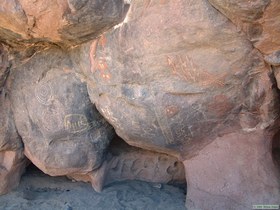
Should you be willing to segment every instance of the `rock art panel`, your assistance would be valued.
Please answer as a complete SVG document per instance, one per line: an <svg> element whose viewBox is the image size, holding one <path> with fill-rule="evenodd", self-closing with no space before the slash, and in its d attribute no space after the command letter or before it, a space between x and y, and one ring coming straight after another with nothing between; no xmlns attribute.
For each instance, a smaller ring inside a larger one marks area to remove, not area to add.
<svg viewBox="0 0 280 210"><path fill-rule="evenodd" d="M27 46L31 47L15 53L11 70L6 47L0 45L0 144L0 193L5 193L16 185L25 166L24 154L41 170L53 176L66 175L72 179L91 182L96 191L101 191L103 186L117 180L136 179L157 182L184 182L184 176L188 184L186 205L188 209L251 209L253 204L280 204L280 194L279 171L272 155L272 148L278 148L275 138L279 115L279 68L280 62L279 45L279 4L277 0L240 1L200 0L136 0L132 1L116 0L62 0L35 1L21 0L4 1L0 6L0 40L13 48ZM119 136L131 145L142 148L138 149L125 145L109 145L114 136L113 126ZM4 87L9 70L9 85ZM103 33L115 25L114 30Z"/></svg>
<svg viewBox="0 0 280 210"><path fill-rule="evenodd" d="M108 166L106 177L105 184L108 184L116 181L129 180L139 180L151 182L162 183L172 183L181 184L186 182L185 177L184 167L181 161L177 158L166 154L149 151L134 147L129 146L120 139L116 139L110 144L109 151L111 157L109 157Z"/></svg>
<svg viewBox="0 0 280 210"><path fill-rule="evenodd" d="M272 83L268 75L273 73L264 62L261 55L256 51L246 37L240 33L232 23L205 1L152 1L147 6L141 1L134 1L128 16L128 21L115 30L102 36L97 40L80 48L80 57L74 56L74 61L78 62L83 72L88 78L88 87L91 98L101 113L115 128L117 133L129 144L159 151L176 152L186 155L193 153L202 145L209 143L213 138L226 132L254 129L272 124L274 119L269 111L275 109L275 90L271 91ZM272 103L264 102L264 97Z"/></svg>
<svg viewBox="0 0 280 210"><path fill-rule="evenodd" d="M52 176L63 175L74 173L81 174L85 174L99 168L103 161L106 149L110 141L114 136L114 130L98 112L89 99L86 86L77 76L72 69L71 63L66 54L57 49L51 49L37 54L26 63L17 68L13 69L13 83L12 100L15 117L16 125L24 143L24 153L36 166L44 172Z"/></svg>
<svg viewBox="0 0 280 210"><path fill-rule="evenodd" d="M262 177L266 180L256 185L263 190L256 192L250 187L250 183L257 182L258 176L251 180L249 176L258 173L260 161L255 163L254 167L249 169L248 174L244 174L239 177L224 177L225 181L231 183L226 192L217 187L225 182L221 179L209 183L205 193L193 193L198 186L199 180L205 179L205 174L215 178L217 171L221 171L221 175L226 174L223 160L231 159L231 154L236 154L240 159L241 168L249 165L243 153L238 154L232 144L243 145L243 152L248 150L252 152L251 156L259 160L257 154L250 150L271 152L266 145L271 145L274 126L279 115L278 96L271 67L265 63L263 57L242 32L226 17L214 8L206 0L170 1L136 1L132 3L126 19L122 25L89 44L79 47L80 57L72 59L82 68L82 72L87 76L89 95L99 111L114 127L118 135L131 145L155 151L168 153L179 157L184 160L189 193L186 204L189 209L203 209L207 206L215 206L218 202L224 207L234 203L239 207L251 208L253 203L266 203L275 202L280 198L278 176L276 172L276 167L272 162L272 158L266 160L267 170ZM216 160L215 153L228 147L220 160ZM201 154L211 146L208 159L202 160ZM195 167L201 162L205 168L207 174ZM232 164L232 170L240 171L239 163ZM224 141L225 146L219 147L215 141ZM245 141L249 134L256 142ZM240 192L235 191L240 184L240 178L244 187L240 188ZM188 176L189 171L193 170L195 175ZM217 162L213 170L214 159ZM235 197L233 201L226 198ZM265 188L266 184L273 187ZM196 164L191 164L196 160ZM214 193L210 192L212 188Z"/></svg>
<svg viewBox="0 0 280 210"><path fill-rule="evenodd" d="M106 160L100 168L92 172L85 175L71 174L67 176L70 178L79 181L90 182L97 191L101 191L105 187L110 184L118 181L131 180L139 180L157 183L160 188L160 183L179 184L186 184L184 166L182 162L177 158L166 154L149 151L127 145L122 139L115 138L110 145L108 149L108 154Z"/></svg>

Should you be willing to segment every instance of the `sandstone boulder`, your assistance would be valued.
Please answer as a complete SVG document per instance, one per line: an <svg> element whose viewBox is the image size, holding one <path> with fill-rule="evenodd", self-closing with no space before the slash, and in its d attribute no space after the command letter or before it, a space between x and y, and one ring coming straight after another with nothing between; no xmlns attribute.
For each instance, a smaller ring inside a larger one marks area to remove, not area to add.
<svg viewBox="0 0 280 210"><path fill-rule="evenodd" d="M159 188L161 183L178 184L186 184L184 166L182 162L178 160L178 158L165 154L152 151L149 151L130 146L122 140L118 138L115 138L109 147L106 159L101 167L91 173L85 175L77 174L72 174L66 175L71 179L78 180L76 181L90 182L96 191L101 192L103 188L112 183L127 180L141 180L156 183Z"/></svg>
<svg viewBox="0 0 280 210"><path fill-rule="evenodd" d="M16 187L19 183L21 176L24 171L26 164L26 159L23 153L23 145L15 127L14 121L9 98L9 94L4 89L0 93L0 103L1 107L0 112L0 194L4 194L10 191Z"/></svg>
<svg viewBox="0 0 280 210"><path fill-rule="evenodd" d="M106 177L105 181L105 185L113 182L127 180L140 180L149 182L162 183L178 184L182 184L186 182L185 177L184 164L175 157L166 154L149 151L134 147L130 146L120 139L115 139L110 145L108 150L110 154L108 161Z"/></svg>
<svg viewBox="0 0 280 210"><path fill-rule="evenodd" d="M226 16L235 24L242 29L253 43L255 47L259 49L264 54L268 55L280 50L280 29L280 21L279 23L280 15L280 5L278 0L260 0L254 1L232 0L209 0L209 2Z"/></svg>
<svg viewBox="0 0 280 210"><path fill-rule="evenodd" d="M275 89L271 89L273 84L269 76L273 73L264 62L261 56L231 22L217 11L205 0L184 2L180 1L153 1L148 6L135 0L128 15L128 21L119 28L87 45L81 47L80 57L76 58L84 74L88 75L88 87L91 98L99 110L115 128L118 134L132 145L158 150L174 151L188 155L195 152L202 145L210 143L211 139L228 132L232 132L241 130L248 131L270 126L275 121L276 103L277 97ZM159 18L154 18L155 13Z"/></svg>
<svg viewBox="0 0 280 210"><path fill-rule="evenodd" d="M270 145L272 141L273 127L280 113L277 105L278 97L270 67L265 63L263 57L242 32L230 21L205 0L147 1L134 0L122 25L89 44L80 47L80 57L75 60L87 76L89 93L92 101L100 112L114 127L119 136L131 145L147 149L179 156L184 161L188 185L187 206L191 209L205 209L209 206L227 208L233 205L241 209L251 209L254 203L279 203L280 196L278 179L279 175L272 161ZM232 158L232 154L238 155L238 162L231 165L231 169L240 176L234 176L226 166ZM247 150L249 156L258 160L251 165L247 160ZM207 187L201 180L210 178ZM263 157L263 153L255 151L267 152L268 157ZM209 154L204 160L202 154ZM267 167L262 171L262 163ZM261 170L263 174L255 176ZM250 184L261 190L257 191ZM221 154L218 159L215 154ZM203 193L193 193L195 190Z"/></svg>
<svg viewBox="0 0 280 210"><path fill-rule="evenodd" d="M15 46L29 43L44 42L53 42L69 46L87 41L97 36L106 30L122 21L128 6L121 0L46 0L33 1L27 0L1 0L0 11L0 40Z"/></svg>
<svg viewBox="0 0 280 210"><path fill-rule="evenodd" d="M79 80L73 71L70 60L68 59L67 54L57 49L46 50L32 57L27 63L23 64L12 70L12 104L14 112L16 125L24 144L24 153L37 167L47 174L54 176L58 176L70 174L87 174L100 167L103 161L106 149L114 135L114 130L102 117L90 101L87 91L86 85Z"/></svg>
<svg viewBox="0 0 280 210"><path fill-rule="evenodd" d="M8 52L5 46L4 45L0 44L0 92L2 88L3 87L7 77L9 69L8 70L9 65L8 56Z"/></svg>
<svg viewBox="0 0 280 210"><path fill-rule="evenodd" d="M90 182L98 192L103 186L117 180L136 179L157 182L184 182L184 175L188 184L187 209L251 209L254 204L280 204L279 171L274 160L279 147L279 136L275 135L279 120L279 95L276 87L280 85L279 66L280 62L279 45L279 3L275 0L242 1L238 0L133 0L129 6L124 0L87 0L49 1L4 0L0 7L0 40L14 48L14 58L11 71L6 47L0 46L0 126L0 194L15 186L25 166L24 153L39 169L53 176L66 175L72 179ZM114 136L113 126L119 136L131 145L142 148L137 149L127 145L108 145ZM115 25L114 30L102 33ZM6 81L9 70L11 75Z"/></svg>

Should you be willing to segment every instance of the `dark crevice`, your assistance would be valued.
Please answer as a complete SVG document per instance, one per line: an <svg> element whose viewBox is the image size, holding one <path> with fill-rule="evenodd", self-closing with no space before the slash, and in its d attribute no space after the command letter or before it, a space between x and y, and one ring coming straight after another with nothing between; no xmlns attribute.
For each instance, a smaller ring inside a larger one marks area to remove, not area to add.
<svg viewBox="0 0 280 210"><path fill-rule="evenodd" d="M272 154L274 163L277 165L279 171L280 173L280 131L278 131L274 136L272 140Z"/></svg>

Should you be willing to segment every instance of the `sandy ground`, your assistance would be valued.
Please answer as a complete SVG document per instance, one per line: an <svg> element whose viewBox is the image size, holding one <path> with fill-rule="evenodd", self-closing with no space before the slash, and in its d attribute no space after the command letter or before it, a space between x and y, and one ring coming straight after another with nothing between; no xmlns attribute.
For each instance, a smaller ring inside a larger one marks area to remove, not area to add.
<svg viewBox="0 0 280 210"><path fill-rule="evenodd" d="M141 210L185 210L184 204L185 198L185 191L184 187L149 183L138 181L124 181L106 186L102 193L96 193L88 183L73 182L65 177L51 177L44 174L36 169L30 168L22 178L20 186L14 191L6 195L0 196L0 209L3 210L92 210Z"/></svg>

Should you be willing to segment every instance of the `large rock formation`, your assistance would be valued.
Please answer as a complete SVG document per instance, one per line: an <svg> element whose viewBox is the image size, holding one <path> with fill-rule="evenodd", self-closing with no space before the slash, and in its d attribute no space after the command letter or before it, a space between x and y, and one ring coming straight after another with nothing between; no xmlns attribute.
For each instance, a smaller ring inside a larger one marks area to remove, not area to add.
<svg viewBox="0 0 280 210"><path fill-rule="evenodd" d="M209 0L209 2L226 16L237 26L241 28L252 42L256 48L257 48L263 53L267 55L279 50L280 48L280 42L279 38L280 32L280 21L279 23L280 15L280 6L279 1L275 0L260 0L254 1L232 0Z"/></svg>
<svg viewBox="0 0 280 210"><path fill-rule="evenodd" d="M87 175L75 174L68 175L69 178L79 181L90 182L95 190L101 191L104 186L108 185L117 181L132 180L139 180L158 183L183 184L186 182L185 177L184 164L175 157L165 154L152 151L149 151L134 147L130 146L122 141L122 140L116 137L110 145L108 149L108 154L106 159L103 163L101 167L96 170L92 173Z"/></svg>
<svg viewBox="0 0 280 210"><path fill-rule="evenodd" d="M8 52L5 46L1 44L0 45L0 91L2 90L2 86L3 87L5 82L8 75L9 69Z"/></svg>
<svg viewBox="0 0 280 210"><path fill-rule="evenodd" d="M96 191L101 191L104 185L117 181L129 179L134 179L157 182L173 182L185 183L185 174L183 168L183 164L178 163L178 159L164 154L160 154L134 149L125 145L117 145L116 148L111 149L111 153L107 155L107 149L111 140L114 135L113 129L98 112L90 100L88 95L86 86L79 78L83 77L75 73L75 69L67 53L57 48L47 49L33 56L24 64L12 69L10 80L12 80L11 93L16 125L20 135L24 143L24 153L30 161L45 173L54 176L60 176L65 175L72 179L83 181L90 182Z"/></svg>
<svg viewBox="0 0 280 210"><path fill-rule="evenodd" d="M0 194L6 193L17 186L20 180L21 175L24 171L26 163L26 159L23 154L23 145L20 138L18 134L14 123L12 109L11 111L10 95L9 91L3 87L6 82L6 79L8 75L10 63L9 64L7 46L0 45Z"/></svg>
<svg viewBox="0 0 280 210"><path fill-rule="evenodd" d="M135 179L158 182L182 182L185 175L188 185L186 206L190 209L251 209L254 204L280 204L279 171L275 165L279 143L277 131L279 127L279 98L277 84L280 88L280 53L279 24L280 4L275 0L244 1L198 0L132 0L128 10L129 1L115 0L58 1L54 0L42 1L13 0L3 1L0 7L0 40L11 48L0 46L0 89L1 93L0 116L1 127L0 136L0 162L6 173L0 173L0 193L7 192L14 180L18 181L26 162L23 154L44 172L53 175L66 175L73 179L90 182L98 192L104 185L116 180ZM114 128L118 135L131 145L142 148L138 149L122 144L113 144L108 148L114 132L108 121Z"/></svg>
<svg viewBox="0 0 280 210"><path fill-rule="evenodd" d="M19 133L24 143L24 153L36 166L44 172L53 176L57 176L73 174L89 174L100 166L104 159L105 151L114 135L113 128L104 120L90 101L88 95L86 85L79 80L75 75L68 57L60 50L53 49L44 51L34 56L25 64L13 69L12 76L13 83L12 88L12 100L16 125Z"/></svg>
<svg viewBox="0 0 280 210"><path fill-rule="evenodd" d="M163 183L173 183L180 184L185 183L185 176L184 165L176 158L166 154L149 151L134 147L128 145L119 139L115 139L110 145L109 150L111 156L108 159L107 173L106 174L105 185L116 181L129 180L141 180L150 182Z"/></svg>
<svg viewBox="0 0 280 210"><path fill-rule="evenodd" d="M19 184L20 178L25 169L26 163L26 159L23 153L23 145L20 138L18 134L14 123L12 109L11 111L10 97L9 93L4 89L0 91L0 103L1 107L0 112L0 194L6 193L13 189Z"/></svg>
<svg viewBox="0 0 280 210"><path fill-rule="evenodd" d="M54 42L58 44L70 46L87 41L96 37L113 26L119 23L124 18L127 8L127 6L123 0L50 0L47 1L43 0L36 1L24 0L1 0L0 11L0 40L13 45L17 45L38 42Z"/></svg>
<svg viewBox="0 0 280 210"><path fill-rule="evenodd" d="M250 209L255 203L276 203L280 200L278 173L272 162L271 150L270 146L272 139L268 128L274 125L278 117L277 92L271 79L272 71L264 61L262 56L242 32L205 0L185 1L152 1L148 4L136 0L132 4L127 19L121 26L88 45L83 47L80 59L81 66L88 64L83 71L89 77L88 87L91 98L100 112L114 127L119 136L132 145L156 151L162 151L179 156L184 160L188 185L187 206L192 209L225 209L233 207ZM252 168L248 171L248 156L254 158L258 161L250 161ZM227 167L235 154L238 162L230 165L231 169ZM263 162L264 168L259 165L259 161ZM202 181L209 177L209 181Z"/></svg>

